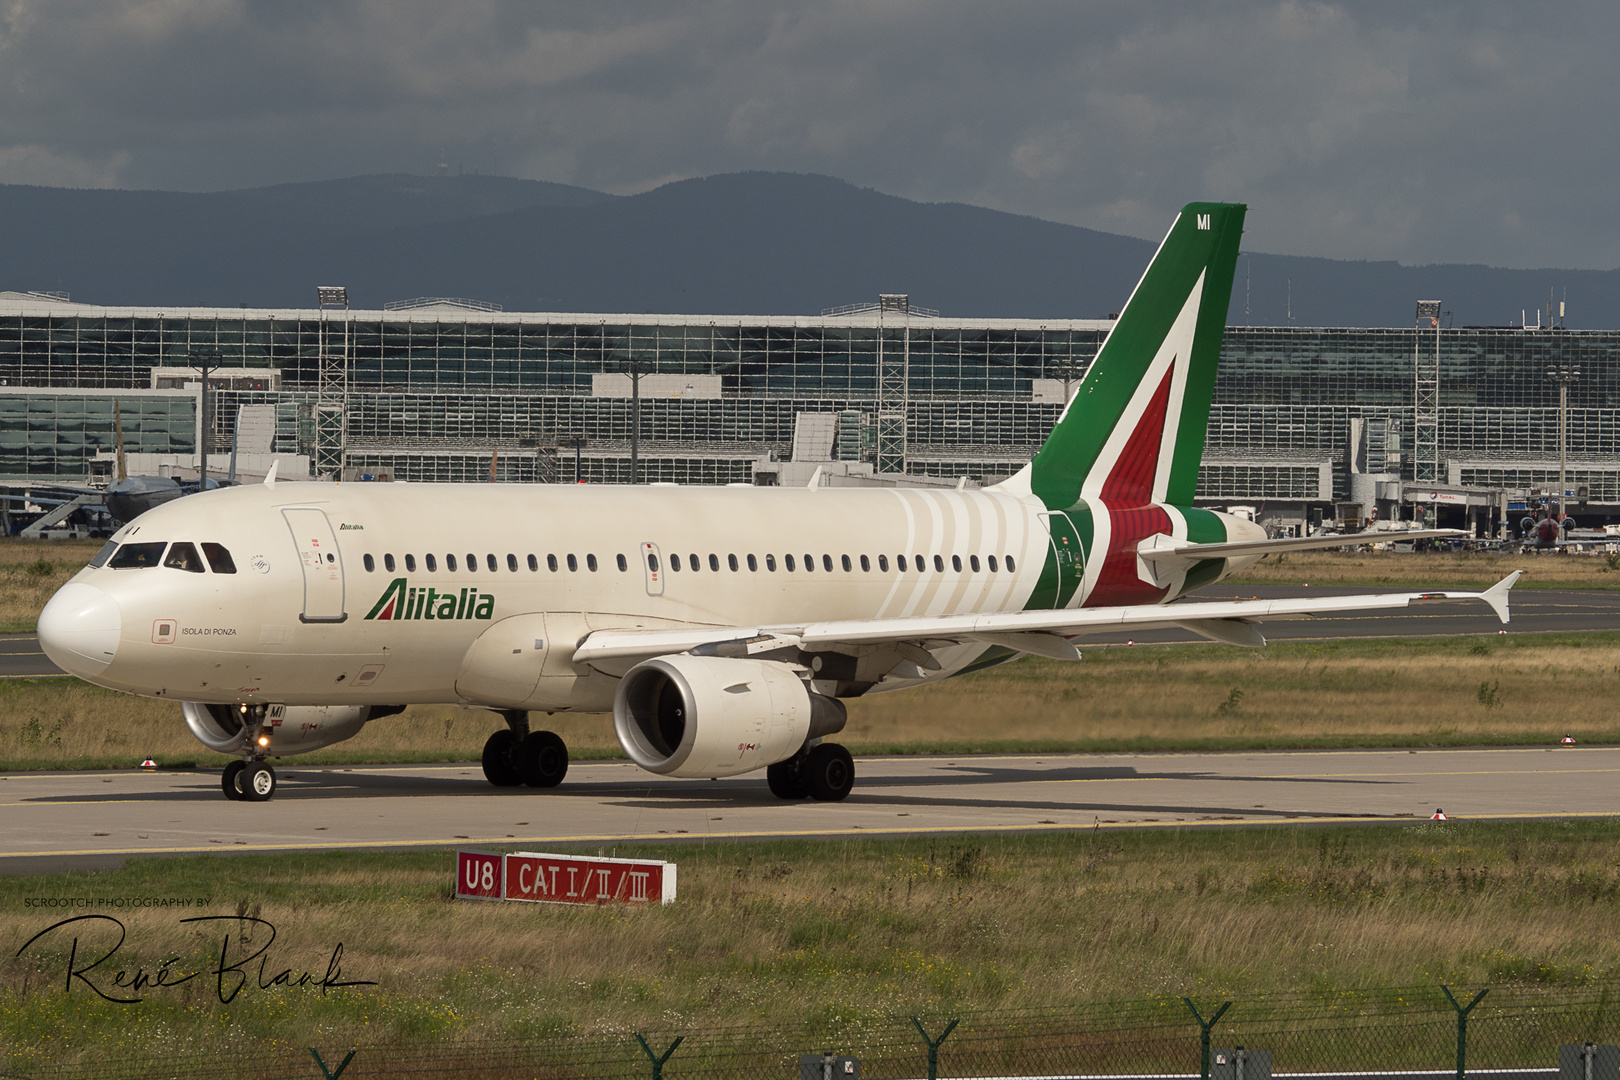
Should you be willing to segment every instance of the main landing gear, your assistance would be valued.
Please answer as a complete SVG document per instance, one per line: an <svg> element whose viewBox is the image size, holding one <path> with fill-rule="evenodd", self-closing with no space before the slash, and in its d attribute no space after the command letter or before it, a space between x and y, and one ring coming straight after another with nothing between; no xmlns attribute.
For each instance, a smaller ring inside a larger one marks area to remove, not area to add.
<svg viewBox="0 0 1620 1080"><path fill-rule="evenodd" d="M222 775L222 788L226 797L234 801L247 801L260 802L269 800L274 794L277 786L277 778L274 768L264 759L234 761L227 765Z"/></svg>
<svg viewBox="0 0 1620 1080"><path fill-rule="evenodd" d="M508 728L494 732L485 744L482 757L483 771L489 782L498 787L512 787L523 785L538 788L552 788L564 780L568 767L568 752L564 742L557 734L547 731L529 731L527 711L511 710L501 714L508 724Z"/></svg>
<svg viewBox="0 0 1620 1080"><path fill-rule="evenodd" d="M793 800L809 797L821 801L838 801L844 799L853 788L855 773L852 755L842 745L824 742L813 746L807 745L793 757L767 767L767 779L771 792L780 799Z"/></svg>

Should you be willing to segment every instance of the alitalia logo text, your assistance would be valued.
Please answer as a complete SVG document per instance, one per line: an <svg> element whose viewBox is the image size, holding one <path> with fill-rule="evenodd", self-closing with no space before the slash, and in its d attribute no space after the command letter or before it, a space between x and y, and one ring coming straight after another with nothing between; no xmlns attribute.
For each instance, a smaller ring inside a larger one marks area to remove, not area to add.
<svg viewBox="0 0 1620 1080"><path fill-rule="evenodd" d="M463 588L456 592L441 592L433 588L410 586L406 578L395 578L366 616L365 620L457 620L466 619L491 620L496 599L492 594L481 593L474 587Z"/></svg>

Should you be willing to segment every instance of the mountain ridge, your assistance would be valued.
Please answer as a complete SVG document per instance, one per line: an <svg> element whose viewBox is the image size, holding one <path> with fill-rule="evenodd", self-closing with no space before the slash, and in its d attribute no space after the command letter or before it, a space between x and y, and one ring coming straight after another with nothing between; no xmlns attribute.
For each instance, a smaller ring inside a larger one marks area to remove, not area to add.
<svg viewBox="0 0 1620 1080"><path fill-rule="evenodd" d="M636 195L618 196L573 186L505 177L386 174L203 193L0 185L0 219L7 222L8 241L0 250L0 290L50 290L108 306L310 307L316 283L345 282L358 308L419 295L469 296L521 310L734 315L802 315L892 292L908 293L917 304L961 317L1103 318L1123 305L1155 248L1154 242L956 202L921 203L817 174L743 172L675 181ZM1344 260L1245 252L1238 265L1228 324L1356 327L1410 325L1416 298L1441 296L1456 325L1515 323L1554 292L1570 300L1570 328L1620 327L1620 270L1515 270L1468 264L1408 266L1389 260Z"/></svg>

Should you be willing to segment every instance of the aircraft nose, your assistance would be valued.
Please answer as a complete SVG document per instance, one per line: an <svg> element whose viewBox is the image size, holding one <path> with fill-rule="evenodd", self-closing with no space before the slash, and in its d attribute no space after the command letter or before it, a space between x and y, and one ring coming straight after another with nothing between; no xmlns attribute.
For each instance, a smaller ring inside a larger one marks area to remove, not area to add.
<svg viewBox="0 0 1620 1080"><path fill-rule="evenodd" d="M86 583L68 583L56 592L40 614L37 625L39 639L44 652L57 665L70 673L88 679L100 674L112 663L118 648L121 629L121 613L117 600L102 590Z"/></svg>

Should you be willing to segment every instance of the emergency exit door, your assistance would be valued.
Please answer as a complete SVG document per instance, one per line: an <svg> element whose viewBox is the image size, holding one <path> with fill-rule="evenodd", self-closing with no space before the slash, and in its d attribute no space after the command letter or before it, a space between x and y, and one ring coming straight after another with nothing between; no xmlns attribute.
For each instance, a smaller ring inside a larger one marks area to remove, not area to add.
<svg viewBox="0 0 1620 1080"><path fill-rule="evenodd" d="M334 532L324 512L316 508L285 508L282 512L291 532L302 570L304 587L303 608L300 618L304 623L341 622L346 619L344 578L341 557Z"/></svg>

